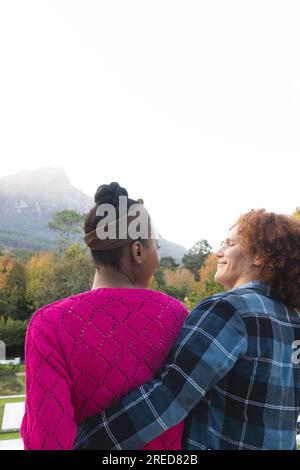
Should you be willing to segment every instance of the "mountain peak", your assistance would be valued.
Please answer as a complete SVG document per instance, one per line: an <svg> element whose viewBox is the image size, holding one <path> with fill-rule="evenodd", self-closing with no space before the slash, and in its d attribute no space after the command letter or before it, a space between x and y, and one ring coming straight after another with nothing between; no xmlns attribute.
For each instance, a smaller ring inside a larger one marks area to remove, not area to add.
<svg viewBox="0 0 300 470"><path fill-rule="evenodd" d="M64 169L61 167L40 167L34 170L29 170L25 169L23 170L19 173L17 174L32 177L39 177L43 178L58 177L64 179L65 181L70 183L70 180Z"/></svg>
<svg viewBox="0 0 300 470"><path fill-rule="evenodd" d="M14 184L23 186L32 185L38 185L42 186L44 183L48 184L54 181L64 185L71 185L71 182L64 169L60 167L41 167L34 170L25 169L15 174L13 174L0 178L0 186L1 190L4 186L12 188Z"/></svg>
<svg viewBox="0 0 300 470"><path fill-rule="evenodd" d="M70 179L62 167L41 167L34 170L25 169L17 173L0 178L0 193L16 198L27 198L29 197L34 200L55 200L60 199L67 193L73 190Z"/></svg>

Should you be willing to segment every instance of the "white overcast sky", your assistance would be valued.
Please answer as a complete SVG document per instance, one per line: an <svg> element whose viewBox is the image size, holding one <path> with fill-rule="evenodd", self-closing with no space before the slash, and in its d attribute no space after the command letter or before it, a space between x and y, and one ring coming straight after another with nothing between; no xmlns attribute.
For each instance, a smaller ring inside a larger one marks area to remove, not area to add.
<svg viewBox="0 0 300 470"><path fill-rule="evenodd" d="M0 176L43 166L62 166L74 185L92 196L100 184L116 181L125 186L133 198L142 197L154 220L164 237L189 247L200 238L205 238L215 246L239 214L250 209L263 207L279 212L291 213L300 203L300 2L287 0L160 1L20 0L0 0Z"/></svg>

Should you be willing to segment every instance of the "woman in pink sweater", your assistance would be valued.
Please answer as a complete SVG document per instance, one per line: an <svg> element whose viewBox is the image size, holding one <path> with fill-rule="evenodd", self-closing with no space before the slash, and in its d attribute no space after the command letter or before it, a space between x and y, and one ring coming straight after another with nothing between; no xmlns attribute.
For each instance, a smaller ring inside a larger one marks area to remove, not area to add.
<svg viewBox="0 0 300 470"><path fill-rule="evenodd" d="M150 236L152 230L150 218L141 203L128 198L127 191L116 183L99 186L95 196L95 205L86 217L85 226L85 240L90 249L96 268L92 290L66 298L43 307L34 314L27 331L25 350L26 376L26 396L25 413L21 428L25 449L72 449L77 433L77 424L86 418L103 410L131 390L151 379L156 371L165 361L187 315L187 310L180 302L164 294L147 289L150 278L159 264L157 241ZM147 445L145 449L164 450L181 450L182 422ZM121 213L119 196L123 196L121 204L126 203L126 236L120 235L124 228L124 213ZM131 235L143 226L145 219L148 223L147 233L138 237ZM115 210L115 219L110 222L106 216L108 207L103 204L110 204ZM103 226L109 234L107 239L103 235ZM132 209L137 207L141 210L133 215Z"/></svg>

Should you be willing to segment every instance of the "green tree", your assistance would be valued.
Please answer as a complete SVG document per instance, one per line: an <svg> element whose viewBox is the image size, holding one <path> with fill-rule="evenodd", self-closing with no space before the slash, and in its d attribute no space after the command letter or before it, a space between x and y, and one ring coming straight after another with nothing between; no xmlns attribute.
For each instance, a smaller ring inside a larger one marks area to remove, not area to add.
<svg viewBox="0 0 300 470"><path fill-rule="evenodd" d="M6 357L24 357L24 346L26 331L28 324L28 320L20 321L22 320L15 320L8 318L0 317L0 336L1 340L5 342L6 348Z"/></svg>
<svg viewBox="0 0 300 470"><path fill-rule="evenodd" d="M27 281L26 290L27 302L31 302L35 310L43 306L74 294L78 294L91 289L95 269L90 256L88 254L86 248L81 246L80 243L75 243L67 248L60 257L51 253L39 253L30 260L26 267Z"/></svg>
<svg viewBox="0 0 300 470"><path fill-rule="evenodd" d="M95 270L92 260L88 253L86 248L81 246L80 243L74 243L66 249L61 257L57 259L54 267L52 279L50 283L50 289L52 296L55 300L92 289L91 288Z"/></svg>
<svg viewBox="0 0 300 470"><path fill-rule="evenodd" d="M206 240L202 239L195 244L184 256L182 262L185 268L189 270L193 275L195 280L198 281L200 280L199 271L206 259L207 255L211 252L212 248Z"/></svg>
<svg viewBox="0 0 300 470"><path fill-rule="evenodd" d="M162 257L160 261L160 266L164 268L168 268L172 270L174 270L180 265L176 263L175 259L171 256L166 256L168 257Z"/></svg>
<svg viewBox="0 0 300 470"><path fill-rule="evenodd" d="M39 253L32 258L28 263L26 267L27 281L26 290L27 302L32 304L34 309L77 293L83 292L91 289L92 282L94 274L94 267L91 258L88 254L86 248L82 247L79 242L71 245L63 252L61 256L56 256L52 253Z"/></svg>
<svg viewBox="0 0 300 470"><path fill-rule="evenodd" d="M160 268L156 269L153 275L153 281L151 285L155 290L164 291L165 285L166 287L166 282L164 276L164 271L162 267L158 267Z"/></svg>
<svg viewBox="0 0 300 470"><path fill-rule="evenodd" d="M28 315L28 311L25 299L25 273L23 265L9 255L0 257L0 315L2 315L6 318L10 317L14 319L25 319Z"/></svg>
<svg viewBox="0 0 300 470"><path fill-rule="evenodd" d="M191 295L192 294L190 289L186 286L184 285L180 287L178 287L167 284L164 288L163 291L165 293L183 302L187 296Z"/></svg>
<svg viewBox="0 0 300 470"><path fill-rule="evenodd" d="M215 254L209 253L207 256L205 261L199 272L200 278L200 284L199 282L200 290L199 292L202 299L207 297L226 290L224 286L215 282L214 277L217 270L217 258Z"/></svg>
<svg viewBox="0 0 300 470"><path fill-rule="evenodd" d="M65 250L71 243L72 235L80 233L82 224L84 219L84 216L73 210L65 210L60 212L55 213L53 219L48 223L48 227L52 230L58 232L58 251L60 257L62 254Z"/></svg>
<svg viewBox="0 0 300 470"><path fill-rule="evenodd" d="M55 258L54 253L48 252L40 252L33 255L28 261L25 266L26 285L25 296L27 304L31 307L31 312L55 300L53 296L52 286L54 277Z"/></svg>
<svg viewBox="0 0 300 470"><path fill-rule="evenodd" d="M11 253L12 257L13 257L23 264L25 264L34 254L34 252L30 250L24 249L18 249L16 250L12 250Z"/></svg>

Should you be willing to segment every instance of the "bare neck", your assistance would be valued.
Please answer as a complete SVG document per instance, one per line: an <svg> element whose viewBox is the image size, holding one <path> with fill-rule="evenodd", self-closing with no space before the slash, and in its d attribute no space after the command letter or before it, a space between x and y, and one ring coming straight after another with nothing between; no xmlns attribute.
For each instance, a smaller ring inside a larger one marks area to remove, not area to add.
<svg viewBox="0 0 300 470"><path fill-rule="evenodd" d="M247 273L238 279L238 280L233 287L234 288L238 287L252 281L258 281L259 279L257 272L253 273L254 272L250 272L248 273Z"/></svg>
<svg viewBox="0 0 300 470"><path fill-rule="evenodd" d="M109 266L101 266L96 269L93 283L92 290L99 288L133 288L137 287L132 279L124 273L113 268Z"/></svg>

